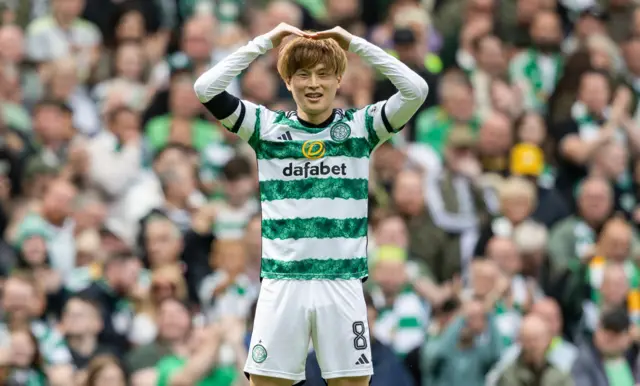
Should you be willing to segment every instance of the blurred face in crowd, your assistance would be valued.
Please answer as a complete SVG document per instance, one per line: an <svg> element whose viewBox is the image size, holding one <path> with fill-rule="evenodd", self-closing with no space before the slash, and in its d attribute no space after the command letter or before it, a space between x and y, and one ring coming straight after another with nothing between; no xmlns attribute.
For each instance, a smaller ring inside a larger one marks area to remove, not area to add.
<svg viewBox="0 0 640 386"><path fill-rule="evenodd" d="M133 111L129 110L120 110L113 117L109 125L109 129L118 137L120 141L124 141L124 138L128 138L127 133L140 132L141 122L139 114Z"/></svg>
<svg viewBox="0 0 640 386"><path fill-rule="evenodd" d="M628 330L621 332L610 331L605 329L602 327L598 327L594 334L594 342L601 354L605 357L617 357L624 354L631 344L631 338Z"/></svg>
<svg viewBox="0 0 640 386"><path fill-rule="evenodd" d="M217 240L212 247L212 254L213 260L211 266L222 270L233 277L243 272L245 268L246 259L247 257L246 250L241 240Z"/></svg>
<svg viewBox="0 0 640 386"><path fill-rule="evenodd" d="M424 197L422 185L423 181L421 176L418 172L412 171L402 171L397 177L394 184L392 194L394 202L398 211L405 215L414 216L420 215L424 208Z"/></svg>
<svg viewBox="0 0 640 386"><path fill-rule="evenodd" d="M250 67L246 74L242 79L242 83L243 95L244 95L255 103L263 104L267 104L276 99L277 88L278 86L277 80L267 66L259 63L250 66Z"/></svg>
<svg viewBox="0 0 640 386"><path fill-rule="evenodd" d="M167 198L179 201L186 201L189 196L194 192L196 185L195 177L191 165L186 163L182 163L173 166L172 170L174 174L174 178L168 183L167 191L166 194Z"/></svg>
<svg viewBox="0 0 640 386"><path fill-rule="evenodd" d="M115 31L117 40L120 42L127 40L141 40L145 35L145 21L143 15L137 11L130 11L121 16Z"/></svg>
<svg viewBox="0 0 640 386"><path fill-rule="evenodd" d="M173 299L169 299L162 302L159 309L158 320L159 335L161 339L168 341L181 341L186 339L191 328L192 322L188 310L186 310L184 305Z"/></svg>
<svg viewBox="0 0 640 386"><path fill-rule="evenodd" d="M259 261L261 257L261 220L258 216L250 220L245 230L244 238L244 242L248 258L255 261Z"/></svg>
<svg viewBox="0 0 640 386"><path fill-rule="evenodd" d="M195 95L190 77L183 76L179 76L171 82L170 99L170 109L172 114L176 117L186 119L190 119L196 115L200 109L200 105L196 95ZM191 142L189 138L188 145Z"/></svg>
<svg viewBox="0 0 640 386"><path fill-rule="evenodd" d="M513 194L505 195L501 200L501 212L512 224L516 225L527 219L531 214L535 208L535 204L529 196L525 194L521 194L520 192L513 192Z"/></svg>
<svg viewBox="0 0 640 386"><path fill-rule="evenodd" d="M188 21L184 26L181 44L182 45L182 49L190 59L196 62L210 62L213 48L214 25L212 19L205 17L198 17Z"/></svg>
<svg viewBox="0 0 640 386"><path fill-rule="evenodd" d="M386 260L375 261L373 273L373 278L376 284L378 284L385 296L392 297L397 295L402 290L408 279L406 269L407 271L406 265L404 261Z"/></svg>
<svg viewBox="0 0 640 386"><path fill-rule="evenodd" d="M606 33L606 28L603 22L597 18L593 16L589 15L582 15L578 20L574 27L574 30L579 39L584 39L589 36L596 34L601 34Z"/></svg>
<svg viewBox="0 0 640 386"><path fill-rule="evenodd" d="M63 114L59 106L51 105L41 105L34 111L33 122L34 131L42 142L48 145L62 142L64 140L63 123Z"/></svg>
<svg viewBox="0 0 640 386"><path fill-rule="evenodd" d="M630 253L632 237L631 228L623 220L615 219L606 223L598 241L598 251L602 254L609 260L620 262L624 261Z"/></svg>
<svg viewBox="0 0 640 386"><path fill-rule="evenodd" d="M127 43L119 46L116 53L116 71L119 76L132 81L140 81L144 67L144 58L141 46L136 43Z"/></svg>
<svg viewBox="0 0 640 386"><path fill-rule="evenodd" d="M443 86L447 88L442 90L442 100L441 104L444 110L455 120L459 122L468 122L473 116L475 105L474 106L473 94L471 88L464 84L455 82L446 82Z"/></svg>
<svg viewBox="0 0 640 386"><path fill-rule="evenodd" d="M46 243L43 237L39 236L33 236L24 241L22 245L21 250L23 256L25 260L30 267L41 267L46 264L46 258L47 252L46 247Z"/></svg>
<svg viewBox="0 0 640 386"><path fill-rule="evenodd" d="M562 33L560 21L556 13L549 11L541 11L536 14L532 22L530 32L533 42L537 49L544 53L554 53L559 51L562 38Z"/></svg>
<svg viewBox="0 0 640 386"><path fill-rule="evenodd" d="M472 280L471 280L474 296L483 299L492 291L498 279L500 274L494 261L490 260L478 260L473 262L471 269Z"/></svg>
<svg viewBox="0 0 640 386"><path fill-rule="evenodd" d="M630 72L637 77L640 76L640 39L637 38L632 40L624 45L624 56L627 67ZM640 12L636 12L636 14L640 14Z"/></svg>
<svg viewBox="0 0 640 386"><path fill-rule="evenodd" d="M42 204L42 210L45 218L50 222L58 226L62 225L65 219L73 213L72 203L76 196L77 192L74 186L67 181L60 179L52 182L46 192Z"/></svg>
<svg viewBox="0 0 640 386"><path fill-rule="evenodd" d="M523 118L518 127L518 136L520 141L538 146L542 146L546 138L547 130L544 120L541 115L534 113L527 113Z"/></svg>
<svg viewBox="0 0 640 386"><path fill-rule="evenodd" d="M498 37L491 35L485 37L479 42L477 56L478 67L485 71L490 75L495 76L503 75L506 70L507 63L501 40Z"/></svg>
<svg viewBox="0 0 640 386"><path fill-rule="evenodd" d="M126 378L124 373L121 368L114 364L108 364L101 369L98 373L95 378L92 386L126 386Z"/></svg>
<svg viewBox="0 0 640 386"><path fill-rule="evenodd" d="M139 260L133 258L112 262L109 266L113 273L111 276L112 281L110 283L116 291L122 294L127 294L134 288L138 281L141 264Z"/></svg>
<svg viewBox="0 0 640 386"><path fill-rule="evenodd" d="M148 253L149 260L152 267L158 267L174 263L178 260L182 250L182 237L180 232L173 222L167 219L161 218L150 221L147 225L145 236L145 247Z"/></svg>
<svg viewBox="0 0 640 386"><path fill-rule="evenodd" d="M80 16L85 6L85 0L53 0L52 4L53 6L53 13L58 16L63 18L67 21L72 20Z"/></svg>
<svg viewBox="0 0 640 386"><path fill-rule="evenodd" d="M397 216L391 216L380 221L375 231L375 239L377 245L392 245L404 248L408 248L408 238L407 229L405 224L401 217Z"/></svg>
<svg viewBox="0 0 640 386"><path fill-rule="evenodd" d="M546 356L546 352L550 344L553 337L549 327L543 318L537 315L531 315L524 318L521 325L520 332L520 343L522 347L522 354L525 362L532 366L539 366L543 364Z"/></svg>
<svg viewBox="0 0 640 386"><path fill-rule="evenodd" d="M36 343L27 329L19 329L11 334L11 346L10 344L11 351L10 360L12 365L19 368L29 368L33 364L37 350Z"/></svg>
<svg viewBox="0 0 640 386"><path fill-rule="evenodd" d="M183 274L182 268L177 264L175 265L163 266L163 267L155 269L152 275L151 292L151 297L154 305L158 305L165 300L171 298L182 299L183 295L182 290L182 284L184 284L182 280Z"/></svg>
<svg viewBox="0 0 640 386"><path fill-rule="evenodd" d="M610 87L608 80L604 74L592 72L588 72L581 77L578 93L578 99L586 105L590 113L595 114L599 117L601 117L605 108L607 107L611 96Z"/></svg>
<svg viewBox="0 0 640 386"><path fill-rule="evenodd" d="M5 62L16 64L21 63L24 57L24 35L18 26L6 25L1 27L0 28L0 57Z"/></svg>
<svg viewBox="0 0 640 386"><path fill-rule="evenodd" d="M102 318L98 310L92 304L76 298L72 298L65 306L62 316L62 329L65 335L72 338L90 336L97 336L103 328Z"/></svg>
<svg viewBox="0 0 640 386"><path fill-rule="evenodd" d="M406 161L406 157L402 152L402 151L396 148L391 143L385 143L378 148L373 154L373 165L379 181L384 185L390 184L402 169Z"/></svg>
<svg viewBox="0 0 640 386"><path fill-rule="evenodd" d="M76 230L80 231L88 229L100 229L100 228L104 222L107 215L107 206L99 197L81 197L76 201L80 201L76 204L73 216L76 223Z"/></svg>
<svg viewBox="0 0 640 386"><path fill-rule="evenodd" d="M327 11L333 23L337 25L346 24L353 21L357 18L359 10L359 0L326 0L327 7Z"/></svg>
<svg viewBox="0 0 640 386"><path fill-rule="evenodd" d="M606 181L598 179L592 179L586 181L583 185L578 200L578 207L580 214L587 222L593 226L599 226L608 217L612 210L612 192Z"/></svg>
<svg viewBox="0 0 640 386"><path fill-rule="evenodd" d="M283 22L302 29L302 16L300 8L295 4L288 1L272 1L267 5L265 18L270 28L274 28L279 24Z"/></svg>
<svg viewBox="0 0 640 386"><path fill-rule="evenodd" d="M562 332L562 317L560 309L557 303L551 298L547 298L537 302L532 306L531 313L532 315L536 315L543 319L547 325L552 336L559 336Z"/></svg>
<svg viewBox="0 0 640 386"><path fill-rule="evenodd" d="M619 265L608 265L605 269L601 286L601 292L604 304L608 306L619 306L625 303L629 289L627 274L626 273L623 266Z"/></svg>
<svg viewBox="0 0 640 386"><path fill-rule="evenodd" d="M34 313L33 305L38 301L36 291L32 284L16 278L10 278L5 282L2 294L2 307L5 312L9 313L14 320L24 321L29 319Z"/></svg>
<svg viewBox="0 0 640 386"><path fill-rule="evenodd" d="M515 245L509 238L505 238L493 237L487 246L487 256L494 261L501 270L509 276L512 276L520 272L522 265L521 258Z"/></svg>
<svg viewBox="0 0 640 386"><path fill-rule="evenodd" d="M223 183L225 195L227 198L229 204L233 206L240 206L246 203L247 200L254 194L255 188L254 176L248 175L232 181L225 179Z"/></svg>
<svg viewBox="0 0 640 386"><path fill-rule="evenodd" d="M511 122L508 117L503 114L498 113L494 113L487 117L479 131L478 144L478 149L481 154L485 156L502 156L508 153L513 143Z"/></svg>
<svg viewBox="0 0 640 386"><path fill-rule="evenodd" d="M53 77L50 84L50 90L53 97L64 101L68 100L76 89L78 82L78 71L75 60L71 58L66 58L54 63L54 70Z"/></svg>
<svg viewBox="0 0 640 386"><path fill-rule="evenodd" d="M177 148L170 148L163 151L154 162L153 166L155 174L160 174L165 172L172 168L176 164L182 164L187 162L187 158L185 153L181 150Z"/></svg>

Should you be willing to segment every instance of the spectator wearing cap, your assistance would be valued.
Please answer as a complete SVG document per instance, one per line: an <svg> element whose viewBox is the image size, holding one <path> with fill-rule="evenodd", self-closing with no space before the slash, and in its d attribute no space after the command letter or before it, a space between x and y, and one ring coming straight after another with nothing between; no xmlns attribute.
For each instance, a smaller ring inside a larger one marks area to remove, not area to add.
<svg viewBox="0 0 640 386"><path fill-rule="evenodd" d="M481 172L481 168L477 155L477 140L470 128L464 126L454 127L449 136L447 145L444 152L444 168L441 174L426 184L426 204L431 218L435 225L448 234L451 246L455 251L450 252L455 261L449 261L445 264L438 264L444 270L433 272L438 281L448 279L461 270L466 273L468 263L473 256L473 248L479 236L479 230L489 218L488 212L484 200L484 193L478 186L478 182ZM448 265L449 269L444 268Z"/></svg>
<svg viewBox="0 0 640 386"><path fill-rule="evenodd" d="M371 380L371 386L384 386L388 385L409 386L420 384L420 380L415 382L397 357L390 345L384 343L378 339L376 334L371 332L375 331L383 316L384 311L379 311L371 295L365 293L365 301L367 308L368 329L370 333L371 358L366 358L373 364L375 375ZM311 386L323 386L326 384L321 375L320 369L315 351L309 354L306 364L306 385Z"/></svg>
<svg viewBox="0 0 640 386"><path fill-rule="evenodd" d="M626 311L622 308L615 308L605 312L600 316L597 328L592 339L584 342L579 346L579 354L572 370L572 377L576 385L597 386L622 385L632 385L637 381L634 377L634 355L629 351L632 341L630 333L630 322Z"/></svg>
<svg viewBox="0 0 640 386"><path fill-rule="evenodd" d="M476 109L471 86L464 74L458 71L453 70L443 74L438 91L439 105L425 110L417 114L415 122L415 141L429 146L441 157L447 142L447 138L453 127L458 124L469 125L475 134L480 126L476 114Z"/></svg>
<svg viewBox="0 0 640 386"><path fill-rule="evenodd" d="M388 245L378 247L372 263L372 285L371 293L376 309L380 310L376 324L372 334L383 343L392 348L396 354L403 356L420 345L424 339L426 328L428 324L428 310L427 306L416 292L413 286L408 270L406 251L400 247Z"/></svg>
<svg viewBox="0 0 640 386"><path fill-rule="evenodd" d="M533 18L530 28L530 34L533 41L533 47L517 55L510 61L509 72L512 82L518 85L523 93L525 108L544 113L546 109L546 102L553 92L562 73L563 59L560 50L560 46L562 39L562 26L558 15L552 11L539 11Z"/></svg>
<svg viewBox="0 0 640 386"><path fill-rule="evenodd" d="M552 188L543 187L539 182L543 175L545 167L545 163L543 151L537 146L525 143L521 143L513 147L511 151L510 162L510 170L512 175L519 176L526 178L536 185L537 189L537 205L532 218L548 227L550 227L570 214L570 212L562 197L557 191Z"/></svg>

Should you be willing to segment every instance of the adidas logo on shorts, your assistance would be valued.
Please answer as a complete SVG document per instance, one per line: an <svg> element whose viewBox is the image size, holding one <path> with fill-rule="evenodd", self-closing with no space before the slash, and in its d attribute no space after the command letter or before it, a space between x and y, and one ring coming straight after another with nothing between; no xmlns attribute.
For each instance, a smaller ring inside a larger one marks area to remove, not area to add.
<svg viewBox="0 0 640 386"><path fill-rule="evenodd" d="M358 365L368 364L370 363L365 354L362 354L358 360L355 364Z"/></svg>

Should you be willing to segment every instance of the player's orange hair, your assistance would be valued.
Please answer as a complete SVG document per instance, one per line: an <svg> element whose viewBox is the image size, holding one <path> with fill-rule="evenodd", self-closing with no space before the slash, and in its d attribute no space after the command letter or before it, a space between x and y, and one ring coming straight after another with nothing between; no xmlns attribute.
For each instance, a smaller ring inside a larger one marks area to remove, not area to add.
<svg viewBox="0 0 640 386"><path fill-rule="evenodd" d="M334 39L329 39L317 40L301 37L295 37L285 44L280 51L277 66L278 71L280 75L285 82L289 81L295 72L301 69L309 69L313 68L319 64L323 64L326 70L340 77L345 73L347 64L347 57L345 52Z"/></svg>

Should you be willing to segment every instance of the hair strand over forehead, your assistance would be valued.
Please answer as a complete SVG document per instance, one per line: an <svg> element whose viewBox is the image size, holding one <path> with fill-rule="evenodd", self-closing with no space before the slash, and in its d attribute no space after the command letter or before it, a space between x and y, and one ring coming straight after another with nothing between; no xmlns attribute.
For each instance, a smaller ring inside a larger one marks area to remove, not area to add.
<svg viewBox="0 0 640 386"><path fill-rule="evenodd" d="M320 64L324 65L326 70L339 76L342 76L346 70L347 62L347 57L344 51L335 40L331 39L321 40L317 40L301 37L296 37L284 45L280 51L277 66L278 71L283 80L288 81L299 69L310 69Z"/></svg>

